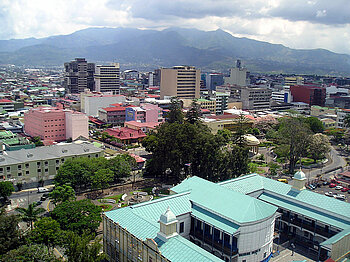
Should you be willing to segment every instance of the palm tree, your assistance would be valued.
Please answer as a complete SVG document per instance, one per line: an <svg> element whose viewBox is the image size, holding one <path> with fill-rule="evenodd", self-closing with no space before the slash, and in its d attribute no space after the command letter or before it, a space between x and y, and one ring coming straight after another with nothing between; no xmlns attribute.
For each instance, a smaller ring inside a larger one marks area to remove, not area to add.
<svg viewBox="0 0 350 262"><path fill-rule="evenodd" d="M19 207L15 209L20 213L21 213L20 218L21 216L22 221L29 223L30 223L30 228L33 229L33 222L34 222L38 219L39 215L45 212L47 210L43 209L45 208L37 207L36 203L33 203L29 205L28 208L23 208Z"/></svg>

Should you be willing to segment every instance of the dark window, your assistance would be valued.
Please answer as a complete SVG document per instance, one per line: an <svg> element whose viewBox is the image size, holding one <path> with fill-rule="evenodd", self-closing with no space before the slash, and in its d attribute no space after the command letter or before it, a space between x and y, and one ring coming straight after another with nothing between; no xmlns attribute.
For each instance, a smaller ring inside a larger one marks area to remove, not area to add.
<svg viewBox="0 0 350 262"><path fill-rule="evenodd" d="M180 226L179 232L182 233L184 232L184 222L182 222L181 221Z"/></svg>

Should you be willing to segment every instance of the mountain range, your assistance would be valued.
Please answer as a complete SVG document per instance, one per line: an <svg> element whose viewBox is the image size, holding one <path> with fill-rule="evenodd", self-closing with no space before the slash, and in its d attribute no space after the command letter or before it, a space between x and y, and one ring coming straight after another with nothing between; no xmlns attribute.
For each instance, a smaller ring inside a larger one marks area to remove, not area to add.
<svg viewBox="0 0 350 262"><path fill-rule="evenodd" d="M85 57L88 61L100 63L120 62L123 69L152 70L159 67L168 67L176 65L192 65L205 70L216 70L225 71L234 65L236 59L241 59L246 67L252 72L309 74L350 76L350 55L344 54L339 54L323 49L292 49L280 44L275 44L244 38L235 37L220 29L213 31L203 31L195 29L169 28L161 31L151 30L143 30L131 28L89 28L66 35L60 35L43 38L35 38L4 40L0 40L0 64L9 64L33 66L55 66L60 65L77 57Z"/></svg>

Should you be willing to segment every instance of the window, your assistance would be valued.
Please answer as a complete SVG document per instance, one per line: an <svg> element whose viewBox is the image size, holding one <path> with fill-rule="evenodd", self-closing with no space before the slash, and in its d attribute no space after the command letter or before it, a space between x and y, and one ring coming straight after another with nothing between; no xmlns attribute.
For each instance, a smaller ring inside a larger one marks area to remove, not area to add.
<svg viewBox="0 0 350 262"><path fill-rule="evenodd" d="M45 161L45 165L47 166L48 165L48 161Z"/></svg>
<svg viewBox="0 0 350 262"><path fill-rule="evenodd" d="M21 170L22 166L20 165L18 165L18 170Z"/></svg>
<svg viewBox="0 0 350 262"><path fill-rule="evenodd" d="M3 168L0 168L0 173L3 173Z"/></svg>
<svg viewBox="0 0 350 262"><path fill-rule="evenodd" d="M148 261L150 262L153 262L152 256L151 258L150 256Z"/></svg>
<svg viewBox="0 0 350 262"><path fill-rule="evenodd" d="M29 175L29 171L26 171L26 175Z"/></svg>
<svg viewBox="0 0 350 262"><path fill-rule="evenodd" d="M29 168L29 164L27 162L25 165L26 168Z"/></svg>
<svg viewBox="0 0 350 262"><path fill-rule="evenodd" d="M7 172L10 172L11 171L11 167L7 167Z"/></svg>
<svg viewBox="0 0 350 262"><path fill-rule="evenodd" d="M23 175L22 174L20 171L18 174L19 177Z"/></svg>
<svg viewBox="0 0 350 262"><path fill-rule="evenodd" d="M37 171L39 174L41 171L40 167Z"/></svg>
<svg viewBox="0 0 350 262"><path fill-rule="evenodd" d="M48 168L47 169L46 167L45 172L48 172Z"/></svg>
<svg viewBox="0 0 350 262"><path fill-rule="evenodd" d="M183 233L184 231L184 222L181 222L180 225L179 233Z"/></svg>
<svg viewBox="0 0 350 262"><path fill-rule="evenodd" d="M265 258L267 254L268 253L264 252L264 256L263 257Z"/></svg>

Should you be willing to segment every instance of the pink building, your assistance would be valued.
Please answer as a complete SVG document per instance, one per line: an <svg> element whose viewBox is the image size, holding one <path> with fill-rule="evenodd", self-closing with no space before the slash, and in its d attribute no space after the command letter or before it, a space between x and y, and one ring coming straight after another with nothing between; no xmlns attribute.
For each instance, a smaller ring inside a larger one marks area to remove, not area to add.
<svg viewBox="0 0 350 262"><path fill-rule="evenodd" d="M143 122L145 123L134 121L127 121L129 122L125 122L125 127L127 127L131 129L137 130L141 130L145 133L149 133L148 132L156 129L161 123L159 122Z"/></svg>
<svg viewBox="0 0 350 262"><path fill-rule="evenodd" d="M145 104L141 104L141 107L146 111L145 116L145 122L163 122L162 109L156 105L147 103Z"/></svg>
<svg viewBox="0 0 350 262"><path fill-rule="evenodd" d="M33 137L38 135L42 140L61 141L67 140L69 138L75 139L80 136L88 138L88 118L83 114L79 112L75 112L70 110L64 110L59 108L53 107L38 107L29 110L24 116L24 129L25 133Z"/></svg>

